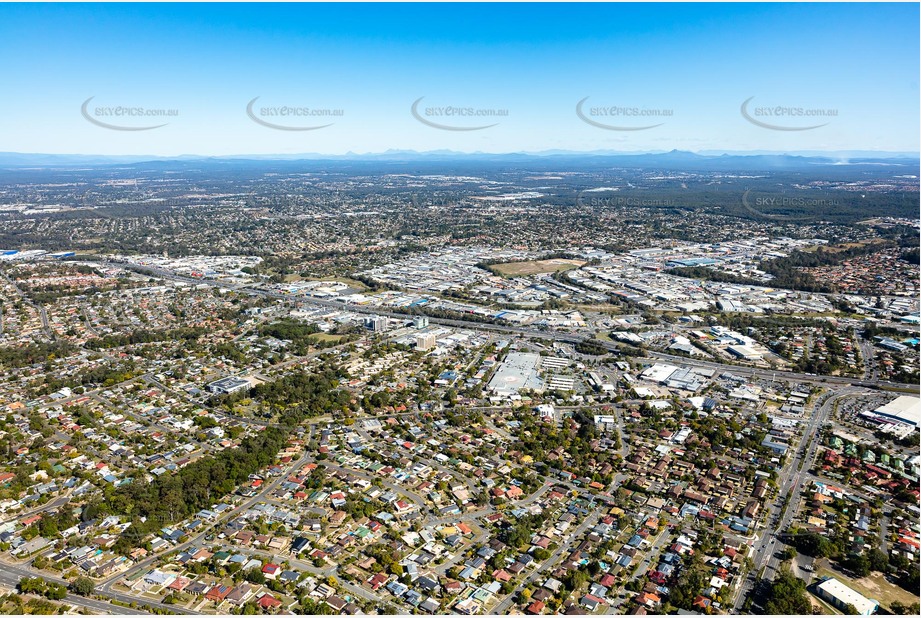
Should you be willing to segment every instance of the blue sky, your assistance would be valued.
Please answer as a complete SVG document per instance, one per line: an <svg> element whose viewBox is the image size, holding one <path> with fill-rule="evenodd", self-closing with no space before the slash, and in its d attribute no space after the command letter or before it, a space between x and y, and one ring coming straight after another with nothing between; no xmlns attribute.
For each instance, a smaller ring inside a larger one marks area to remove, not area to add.
<svg viewBox="0 0 921 618"><path fill-rule="evenodd" d="M198 4L4 5L0 6L0 151L67 153L182 155L379 152L391 149L505 152L554 150L870 150L919 151L919 6L915 4L565 4L370 4ZM178 115L162 118L104 116L107 107L177 110ZM265 112L283 107L342 111L337 117L270 116ZM247 115L247 103L258 96L253 115L283 127L332 125L312 131L283 131L260 125ZM436 107L508 112L496 117L435 116ZM86 112L92 119L122 127L167 125L147 131L119 131L97 126L81 114L81 105L92 96ZM480 130L442 130L420 122L409 109L422 96L417 112L425 120L456 128L496 125ZM576 104L584 98L583 117L621 129L661 124L645 130L610 130L591 125L576 114ZM772 129L747 121L739 109L750 96L749 115ZM628 115L612 106L656 115ZM778 130L817 125L811 130Z"/></svg>

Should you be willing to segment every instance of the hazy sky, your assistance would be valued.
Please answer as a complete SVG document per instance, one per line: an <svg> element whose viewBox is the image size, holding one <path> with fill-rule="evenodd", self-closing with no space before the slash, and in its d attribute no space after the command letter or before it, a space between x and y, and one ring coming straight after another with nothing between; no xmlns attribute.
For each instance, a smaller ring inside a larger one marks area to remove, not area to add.
<svg viewBox="0 0 921 618"><path fill-rule="evenodd" d="M919 4L647 4L293 5L240 4L4 5L0 6L0 151L111 154L194 154L379 152L394 149L502 152L552 150L874 150L919 151ZM271 108L342 110L337 116L269 115ZM508 112L500 116L434 115L443 107ZM163 117L128 116L117 107L178 111L178 115ZM256 121L291 127L332 125L311 131L277 130ZM145 131L112 130L91 121L127 128L167 124ZM465 131L432 127L423 121L455 128L492 127ZM747 99L750 120L740 110ZM823 125L809 130L780 130Z"/></svg>

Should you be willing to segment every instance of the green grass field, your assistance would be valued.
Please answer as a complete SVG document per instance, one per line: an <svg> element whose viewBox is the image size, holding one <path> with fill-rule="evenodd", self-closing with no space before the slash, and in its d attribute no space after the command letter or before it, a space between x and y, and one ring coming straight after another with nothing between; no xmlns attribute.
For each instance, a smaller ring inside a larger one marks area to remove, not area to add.
<svg viewBox="0 0 921 618"><path fill-rule="evenodd" d="M558 259L536 260L531 261L513 262L492 265L490 268L502 276L512 277L557 272L582 266L585 262L581 260L566 259L560 258Z"/></svg>
<svg viewBox="0 0 921 618"><path fill-rule="evenodd" d="M826 577L833 577L863 595L879 602L881 607L888 609L891 603L895 601L908 605L919 601L919 597L902 588L887 581L881 573L875 572L866 577L858 579L852 579L841 572L829 567L827 561L820 567L816 569L817 580Z"/></svg>

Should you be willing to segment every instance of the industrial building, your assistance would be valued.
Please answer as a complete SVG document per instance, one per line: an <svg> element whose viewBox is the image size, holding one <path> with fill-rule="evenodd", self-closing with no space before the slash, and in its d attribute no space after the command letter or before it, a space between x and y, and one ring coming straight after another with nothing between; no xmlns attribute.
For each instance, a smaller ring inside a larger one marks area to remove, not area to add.
<svg viewBox="0 0 921 618"><path fill-rule="evenodd" d="M643 371L640 375L641 378L649 381L664 384L672 374L678 371L678 367L672 365L662 364L653 364L652 366Z"/></svg>
<svg viewBox="0 0 921 618"><path fill-rule="evenodd" d="M739 358L750 361L762 359L762 354L756 351L750 347L745 345L731 345L727 347L727 351L731 354Z"/></svg>
<svg viewBox="0 0 921 618"><path fill-rule="evenodd" d="M900 396L895 399L880 407L872 411L871 415L883 420L887 420L894 421L917 427L921 418L921 401L918 397L906 396Z"/></svg>
<svg viewBox="0 0 921 618"><path fill-rule="evenodd" d="M843 610L849 605L853 606L857 611L857 615L872 615L878 609L878 601L867 598L834 578L829 577L816 587L819 596L837 608Z"/></svg>

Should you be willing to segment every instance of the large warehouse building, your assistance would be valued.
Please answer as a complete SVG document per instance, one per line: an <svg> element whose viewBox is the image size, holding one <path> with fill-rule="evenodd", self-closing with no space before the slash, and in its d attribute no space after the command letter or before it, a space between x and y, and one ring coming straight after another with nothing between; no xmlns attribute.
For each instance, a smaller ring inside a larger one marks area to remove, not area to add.
<svg viewBox="0 0 921 618"><path fill-rule="evenodd" d="M820 597L830 603L835 607L842 610L851 605L856 609L858 615L872 615L878 609L878 601L867 598L836 579L830 577L817 586L817 591Z"/></svg>
<svg viewBox="0 0 921 618"><path fill-rule="evenodd" d="M921 418L921 401L918 397L906 396L900 396L892 401L870 412L865 416L874 416L880 419L894 421L917 427Z"/></svg>

